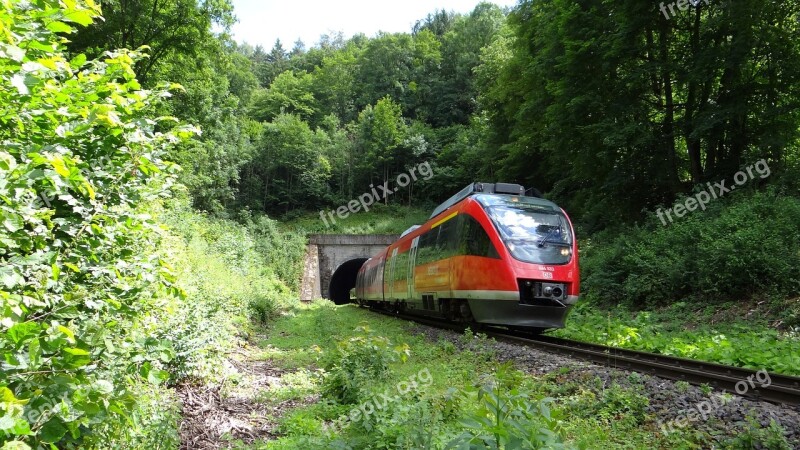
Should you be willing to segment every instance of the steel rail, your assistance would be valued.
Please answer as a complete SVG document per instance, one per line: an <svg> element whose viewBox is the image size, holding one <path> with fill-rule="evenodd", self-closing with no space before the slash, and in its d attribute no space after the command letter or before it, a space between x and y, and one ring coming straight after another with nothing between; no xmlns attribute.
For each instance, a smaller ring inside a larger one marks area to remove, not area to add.
<svg viewBox="0 0 800 450"><path fill-rule="evenodd" d="M706 384L716 389L746 397L778 404L800 405L800 377L768 373L768 380L764 380L764 372L755 370L695 360L595 344L493 327L482 326L478 331L497 340L521 344L547 351L590 361L602 365L620 369L634 371L672 380L684 381L696 385ZM441 321L434 319L376 309L371 309L376 312L429 326L463 332L468 327L463 324Z"/></svg>

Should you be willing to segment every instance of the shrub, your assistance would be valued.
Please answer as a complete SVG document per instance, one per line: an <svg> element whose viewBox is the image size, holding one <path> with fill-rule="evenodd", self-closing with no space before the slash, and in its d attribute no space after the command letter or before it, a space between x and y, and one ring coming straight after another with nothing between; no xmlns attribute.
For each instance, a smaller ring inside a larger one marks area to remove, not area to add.
<svg viewBox="0 0 800 450"><path fill-rule="evenodd" d="M280 238L280 236L260 236L251 232L250 228L229 220L214 218L190 210L188 199L169 202L167 209L158 213L170 232L164 236L161 252L162 258L173 266L177 278L176 284L184 293L185 299L173 299L168 308L153 315L151 334L174 345L176 356L168 365L172 384L189 377L213 381L222 377L222 359L226 352L248 335L250 319L265 325L282 308L291 305L293 292L270 268L270 262L259 249L269 244L262 241ZM302 261L288 261L285 265L300 265ZM302 240L295 241L302 247Z"/></svg>
<svg viewBox="0 0 800 450"><path fill-rule="evenodd" d="M169 194L175 168L162 160L170 146L193 133L194 127L175 126L173 118L154 120L148 116L168 94L169 85L143 91L132 69L142 54L124 50L104 53L101 59L89 62L83 54L67 59L62 46L75 24L87 26L100 14L99 7L93 0L0 3L0 143L0 350L4 362L0 375L0 440L7 448L24 449L31 447L85 448L85 435L102 426L114 427L136 416L140 383L160 384L168 377L161 367L172 356L168 345L149 338L144 320L150 312L162 307L169 291L176 293L174 273L151 249L160 240L156 224L144 207Z"/></svg>
<svg viewBox="0 0 800 450"><path fill-rule="evenodd" d="M404 344L394 347L389 339L375 334L366 324L355 329L359 334L351 338L337 343L337 352L327 360L326 368L327 372L322 389L323 395L345 404L354 404L362 398L362 394L367 391L368 386L378 381L385 380L389 373L389 364L400 359L404 361L409 353L408 346Z"/></svg>
<svg viewBox="0 0 800 450"><path fill-rule="evenodd" d="M638 393L633 390L626 389L615 384L603 391L594 408L595 416L609 422L622 420L630 426L634 427L643 424L646 418L646 411L649 404L649 399L645 396Z"/></svg>
<svg viewBox="0 0 800 450"><path fill-rule="evenodd" d="M520 387L520 373L510 368L510 365L502 365L493 375L484 377L484 382L475 388L467 389L463 394L475 398L476 409L459 419L465 430L447 445L446 449L475 448L490 448L563 449L570 448L564 441L563 431L559 420L550 407L554 399L546 398L532 401L530 392Z"/></svg>
<svg viewBox="0 0 800 450"><path fill-rule="evenodd" d="M784 434L785 430L777 423L771 419L768 427L763 427L757 420L752 417L747 417L747 422L741 431L738 436L729 439L722 443L722 448L733 450L746 450L762 448L776 450L788 450L792 448Z"/></svg>
<svg viewBox="0 0 800 450"><path fill-rule="evenodd" d="M721 200L706 211L697 211L664 227L655 217L644 226L625 229L620 235L611 238L609 234L596 236L584 250L582 263L585 292L601 303L614 304L622 302L635 307L663 306L682 299L694 298L719 299L769 295L792 296L800 292L800 273L796 269L800 264L800 199L767 193L739 194L725 203Z"/></svg>
<svg viewBox="0 0 800 450"><path fill-rule="evenodd" d="M274 317L278 310L278 302L269 296L263 296L259 295L251 299L249 303L250 313L252 320L261 325L266 325Z"/></svg>

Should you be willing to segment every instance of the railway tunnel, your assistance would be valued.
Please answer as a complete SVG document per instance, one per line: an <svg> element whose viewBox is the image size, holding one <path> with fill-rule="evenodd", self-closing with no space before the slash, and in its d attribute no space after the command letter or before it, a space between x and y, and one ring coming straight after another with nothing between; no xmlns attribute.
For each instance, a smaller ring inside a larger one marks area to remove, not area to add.
<svg viewBox="0 0 800 450"><path fill-rule="evenodd" d="M350 291L355 285L357 273L363 263L368 259L398 239L399 235L356 235L334 234L315 234L310 236L305 258L301 297L302 301L310 301L316 298L327 298L338 304L344 304L350 302Z"/></svg>

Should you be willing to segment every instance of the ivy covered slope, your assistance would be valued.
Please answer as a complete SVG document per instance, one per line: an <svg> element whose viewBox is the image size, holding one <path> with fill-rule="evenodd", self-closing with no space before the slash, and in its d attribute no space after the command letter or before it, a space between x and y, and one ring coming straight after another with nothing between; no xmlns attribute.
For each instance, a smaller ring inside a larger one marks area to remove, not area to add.
<svg viewBox="0 0 800 450"><path fill-rule="evenodd" d="M0 449L39 448L160 448L177 445L175 400L167 386L187 378L212 377L225 344L247 321L247 305L267 316L287 297L294 274L265 272L267 261L258 259L264 242L281 241L277 257L285 257L283 267L290 268L302 246L301 237L277 236L274 222L251 220L247 228L231 222L207 219L189 211L172 211L172 232L157 223L155 216L172 189L176 167L162 159L168 149L198 131L169 117L157 117L160 104L176 86L162 85L144 91L132 70L142 55L135 51L109 51L93 61L80 54L67 58L63 49L65 37L100 17L99 7L91 0L68 1L40 0L33 2L0 1L0 295Z"/></svg>

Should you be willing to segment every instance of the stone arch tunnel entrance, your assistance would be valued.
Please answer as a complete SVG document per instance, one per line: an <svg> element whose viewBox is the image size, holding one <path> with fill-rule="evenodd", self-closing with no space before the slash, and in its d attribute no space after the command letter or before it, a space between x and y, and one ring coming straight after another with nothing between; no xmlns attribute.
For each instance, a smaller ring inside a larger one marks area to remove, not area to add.
<svg viewBox="0 0 800 450"><path fill-rule="evenodd" d="M399 236L395 235L332 235L317 234L309 236L309 244L306 251L304 272L301 290L301 300L308 301L318 298L327 298L338 304L348 303L350 299L350 291L355 285L357 272L366 260L397 240Z"/></svg>

